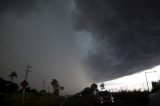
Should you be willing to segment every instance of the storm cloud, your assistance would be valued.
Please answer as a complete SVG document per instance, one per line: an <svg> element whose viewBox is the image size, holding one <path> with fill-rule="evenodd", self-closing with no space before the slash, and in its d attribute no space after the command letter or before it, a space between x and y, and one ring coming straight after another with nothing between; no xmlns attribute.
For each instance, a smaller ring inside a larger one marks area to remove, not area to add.
<svg viewBox="0 0 160 106"><path fill-rule="evenodd" d="M160 2L155 0L96 0L74 0L75 5L75 9L73 12L74 25L76 30L77 30L78 36L82 36L87 38L93 39L88 43L87 42L88 47L92 47L92 49L85 48L86 52L85 54L84 63L89 69L93 79L97 81L102 81L115 78L126 75L132 74L152 67L160 64L160 13L159 15L160 8L159 6Z"/></svg>
<svg viewBox="0 0 160 106"><path fill-rule="evenodd" d="M155 66L160 64L160 12L159 1L143 0L72 0L8 0L1 0L0 3L0 77L8 78L8 73L14 70L18 73L17 83L20 83L24 77L24 66L30 63L33 68L27 79L31 86L40 89L42 88L42 81L45 80L47 84L45 85L50 85L51 78L56 78L65 89L64 93L72 93L82 89L90 83L108 80L135 73Z"/></svg>
<svg viewBox="0 0 160 106"><path fill-rule="evenodd" d="M18 78L14 81L19 84L24 78L25 74L24 70L26 65L30 64L32 66L31 73L28 74L27 80L30 84L31 88L36 88L41 91L42 87L42 82L45 81L46 83L46 91L49 85L51 93L53 91L51 87L50 83L53 78L57 79L61 85L65 88L63 92L66 93L74 93L80 90L90 82L80 62L81 58L79 54L75 40L74 30L72 28L72 21L71 17L72 7L72 1L60 0L1 0L0 3L0 64L0 77L8 79L8 74L13 70L17 72Z"/></svg>

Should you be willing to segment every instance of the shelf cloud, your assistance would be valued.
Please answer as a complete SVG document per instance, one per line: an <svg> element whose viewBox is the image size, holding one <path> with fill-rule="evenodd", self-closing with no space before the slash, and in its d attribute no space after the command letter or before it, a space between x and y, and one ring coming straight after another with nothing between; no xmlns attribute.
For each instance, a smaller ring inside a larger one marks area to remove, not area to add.
<svg viewBox="0 0 160 106"><path fill-rule="evenodd" d="M159 15L160 8L158 4L160 3L159 1L144 0L138 1L140 0L74 0L75 5L75 9L73 12L74 25L77 32L83 32L88 33L91 38L95 40L88 44L92 45L96 45L91 49L93 50L88 49L88 51L84 60L86 65L90 67L90 72L95 80L104 80L111 79L126 75L132 74L155 66L160 64L160 13Z"/></svg>

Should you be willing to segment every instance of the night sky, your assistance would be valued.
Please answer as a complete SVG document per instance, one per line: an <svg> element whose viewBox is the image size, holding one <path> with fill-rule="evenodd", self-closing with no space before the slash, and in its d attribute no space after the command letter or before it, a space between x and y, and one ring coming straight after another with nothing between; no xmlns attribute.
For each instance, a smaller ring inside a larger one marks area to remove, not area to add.
<svg viewBox="0 0 160 106"><path fill-rule="evenodd" d="M151 68L160 64L160 13L159 15L160 8L159 6L160 2L156 0L13 0L1 0L0 3L0 77L7 79L10 72L14 70L18 73L18 78L14 81L18 83L24 79L25 71L25 66L29 64L33 67L27 79L32 87L42 89L42 83L44 79L46 82L46 89L48 84L50 86L51 79L55 78L59 81L60 85L63 85L65 89L63 92L68 93L73 93L79 91L93 82L105 81L139 72L143 70ZM49 90L52 91L51 85Z"/></svg>

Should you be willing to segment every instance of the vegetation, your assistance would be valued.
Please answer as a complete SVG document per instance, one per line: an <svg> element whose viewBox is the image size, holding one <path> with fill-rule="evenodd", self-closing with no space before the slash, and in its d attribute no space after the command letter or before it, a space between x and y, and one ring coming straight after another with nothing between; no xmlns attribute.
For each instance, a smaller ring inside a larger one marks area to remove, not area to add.
<svg viewBox="0 0 160 106"><path fill-rule="evenodd" d="M8 75L11 79L12 82L15 76L16 79L18 75L17 74L15 71L12 71L10 75Z"/></svg>
<svg viewBox="0 0 160 106"><path fill-rule="evenodd" d="M35 90L37 89L31 88L29 87L25 88L26 93L25 94L24 102L24 106L59 106L60 104L64 99L64 97L60 96L59 95L59 90L63 90L63 87L61 87L56 79L53 79L51 83L51 84L53 88L53 94L47 93L46 92L44 89L40 91ZM18 86L17 84L10 81L7 81L1 78L0 79L0 106L18 106L22 105L22 93L23 89L19 89L18 91ZM143 104L140 106L146 106L148 102L148 97L149 93L151 93L156 92L160 90L160 87L159 82L152 82L152 86L153 86L152 92L136 90L132 91L128 91L112 92L112 94L115 100L122 101L128 101ZM93 95L98 92L97 85L98 84L93 83L88 87L84 88L81 92L77 93L74 97L77 96L81 98L82 100L86 100L91 103L96 102L96 97ZM10 76L12 81L15 76L17 77L17 73L16 75L13 71L9 76ZM103 83L100 85L101 89L104 89L104 85ZM108 92L107 90L106 92Z"/></svg>
<svg viewBox="0 0 160 106"><path fill-rule="evenodd" d="M59 94L59 84L57 80L56 79L52 79L51 85L52 85L54 92L53 90L53 94L58 96Z"/></svg>
<svg viewBox="0 0 160 106"><path fill-rule="evenodd" d="M80 92L74 95L77 96L81 96L79 95L84 96L93 96L95 92L97 92L98 91L97 86L98 85L94 83L89 86L91 87L87 87L85 88Z"/></svg>
<svg viewBox="0 0 160 106"><path fill-rule="evenodd" d="M54 96L50 94L43 94L43 95L39 93L35 93L27 92L25 94L24 102L24 106L59 106L59 105L62 101L64 98L60 96ZM14 93L12 97L7 96L9 95L3 94L3 98L0 99L0 106L21 106L22 104L22 92L20 92L16 91L18 92ZM2 97L2 94L1 95Z"/></svg>
<svg viewBox="0 0 160 106"><path fill-rule="evenodd" d="M152 80L152 91L153 93L159 91L160 89L160 81L156 82L153 82Z"/></svg>
<svg viewBox="0 0 160 106"><path fill-rule="evenodd" d="M56 79L52 79L51 86L52 84L53 90L53 95L58 96L59 94L59 90L63 90L65 88L61 86L60 86L57 80Z"/></svg>
<svg viewBox="0 0 160 106"><path fill-rule="evenodd" d="M100 83L102 84L100 86L101 90L105 89L104 83Z"/></svg>
<svg viewBox="0 0 160 106"><path fill-rule="evenodd" d="M4 79L0 78L0 92L4 93L8 93L10 97L11 96L12 96L13 93L17 91L18 87L18 85L14 83L9 81L5 81Z"/></svg>
<svg viewBox="0 0 160 106"><path fill-rule="evenodd" d="M133 103L143 106L147 106L148 102L148 97L151 92L145 91L136 90L132 91L125 91L113 92L111 93L115 100L115 101L119 101L124 103L126 102ZM96 97L92 95L94 95L94 93L92 92L97 90L98 93L97 86L96 84L93 84L89 87L84 88L81 92L80 92L74 95L76 96L73 97L77 97L78 96L79 98L87 100L89 102L94 102L96 101ZM155 85L153 87L153 89L152 91L156 91L155 90L157 91L159 89L159 85L157 85L158 83L155 84L155 83L151 85ZM104 88L104 86L103 85L105 84L100 84L102 85L99 87ZM106 92L108 92L107 90Z"/></svg>
<svg viewBox="0 0 160 106"><path fill-rule="evenodd" d="M26 93L25 91L24 102L24 106L59 106L62 101L63 101L64 97L60 96L54 96L51 94L47 93L43 91L39 92L35 89L30 89L32 88L28 87L25 89ZM5 79L0 78L0 106L21 106L22 104L22 93L23 89L18 90L18 85L12 82L4 80Z"/></svg>

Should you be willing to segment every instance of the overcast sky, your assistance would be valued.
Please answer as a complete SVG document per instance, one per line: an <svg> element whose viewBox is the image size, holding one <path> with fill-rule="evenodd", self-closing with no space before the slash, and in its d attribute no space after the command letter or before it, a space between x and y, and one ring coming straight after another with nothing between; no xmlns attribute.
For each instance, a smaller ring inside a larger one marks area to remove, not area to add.
<svg viewBox="0 0 160 106"><path fill-rule="evenodd" d="M0 76L7 79L10 72L14 70L18 73L18 78L14 80L19 83L24 79L25 73L25 66L29 64L33 67L27 79L32 87L42 89L42 81L46 80L46 86L50 84L51 79L56 78L59 82L65 88L64 93L73 93L79 91L93 82L96 82L108 80L128 75L159 65L160 61L160 17L159 10L160 12L159 1L143 0L75 0L9 0L1 0L0 3Z"/></svg>

